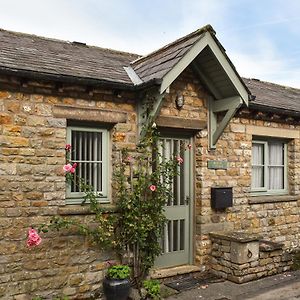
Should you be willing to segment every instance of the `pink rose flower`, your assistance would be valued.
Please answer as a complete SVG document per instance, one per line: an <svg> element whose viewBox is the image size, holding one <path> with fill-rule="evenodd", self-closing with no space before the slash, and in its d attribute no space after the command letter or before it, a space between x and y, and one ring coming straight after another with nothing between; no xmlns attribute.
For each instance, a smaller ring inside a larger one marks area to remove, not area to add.
<svg viewBox="0 0 300 300"><path fill-rule="evenodd" d="M70 144L66 144L65 146L65 150L68 151L72 150L71 149L71 145Z"/></svg>
<svg viewBox="0 0 300 300"><path fill-rule="evenodd" d="M150 185L149 189L153 192L156 191L156 186L154 185Z"/></svg>
<svg viewBox="0 0 300 300"><path fill-rule="evenodd" d="M71 169L74 167L69 163L63 166L63 170L67 173L71 172Z"/></svg>
<svg viewBox="0 0 300 300"><path fill-rule="evenodd" d="M74 163L71 168L70 171L70 173L74 174L77 166L77 163Z"/></svg>
<svg viewBox="0 0 300 300"><path fill-rule="evenodd" d="M28 231L27 246L29 247L38 246L41 242L42 240L38 233L35 229L31 228Z"/></svg>
<svg viewBox="0 0 300 300"><path fill-rule="evenodd" d="M182 164L184 160L183 159L183 158L179 156L178 155L176 159L178 163L178 164Z"/></svg>
<svg viewBox="0 0 300 300"><path fill-rule="evenodd" d="M188 149L192 150L190 149L192 149L192 144L188 144Z"/></svg>

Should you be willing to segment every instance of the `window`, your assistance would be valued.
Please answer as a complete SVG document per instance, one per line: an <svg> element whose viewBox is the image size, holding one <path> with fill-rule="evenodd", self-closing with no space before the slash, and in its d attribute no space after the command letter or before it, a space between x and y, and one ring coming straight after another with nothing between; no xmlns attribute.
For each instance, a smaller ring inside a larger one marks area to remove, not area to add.
<svg viewBox="0 0 300 300"><path fill-rule="evenodd" d="M67 186L67 203L81 203L83 195L78 184L78 178L83 178L86 182L94 187L94 191L99 194L99 199L104 202L108 201L108 131L104 129L83 127L68 127L67 132L67 143L71 145L71 161L78 164L76 170L74 183Z"/></svg>
<svg viewBox="0 0 300 300"><path fill-rule="evenodd" d="M287 191L287 146L285 142L279 141L253 141L252 146L252 192L263 192L278 193Z"/></svg>

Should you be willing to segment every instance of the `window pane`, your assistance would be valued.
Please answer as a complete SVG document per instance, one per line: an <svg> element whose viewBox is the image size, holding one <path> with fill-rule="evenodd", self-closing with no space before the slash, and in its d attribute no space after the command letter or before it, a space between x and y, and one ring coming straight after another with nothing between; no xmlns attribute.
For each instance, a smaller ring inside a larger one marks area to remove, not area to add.
<svg viewBox="0 0 300 300"><path fill-rule="evenodd" d="M272 166L276 166L280 165L283 166L284 162L284 152L283 150L284 148L282 143L269 143L269 165Z"/></svg>
<svg viewBox="0 0 300 300"><path fill-rule="evenodd" d="M254 143L253 142L252 149L252 179L251 177L252 183L251 182L252 188L260 188L265 186L264 173L265 168L264 163L264 144Z"/></svg>
<svg viewBox="0 0 300 300"><path fill-rule="evenodd" d="M103 166L102 157L103 157L102 150L102 132L89 131L81 130L72 130L71 141L72 148L71 155L71 160L78 163L76 170L76 175L81 178L85 179L85 182L94 186L94 190L97 192L102 192L103 186L103 182L102 171ZM71 187L71 192L81 192L78 186L78 181L77 184L73 184Z"/></svg>
<svg viewBox="0 0 300 300"><path fill-rule="evenodd" d="M265 186L264 181L264 167L256 166L252 168L252 188L258 188L263 187Z"/></svg>
<svg viewBox="0 0 300 300"><path fill-rule="evenodd" d="M264 163L264 144L257 144L253 143L252 148L252 165L263 165Z"/></svg>
<svg viewBox="0 0 300 300"><path fill-rule="evenodd" d="M284 189L284 167L270 167L269 170L269 189L272 190Z"/></svg>

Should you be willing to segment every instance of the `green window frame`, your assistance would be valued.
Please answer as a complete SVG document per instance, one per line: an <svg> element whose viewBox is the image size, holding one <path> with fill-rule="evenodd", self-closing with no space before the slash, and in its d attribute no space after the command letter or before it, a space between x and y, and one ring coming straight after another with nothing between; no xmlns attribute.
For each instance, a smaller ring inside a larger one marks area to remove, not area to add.
<svg viewBox="0 0 300 300"><path fill-rule="evenodd" d="M287 142L280 140L253 140L252 145L252 156L251 165L252 169L251 186L251 191L254 195L256 193L259 194L284 194L288 193L288 183L287 160Z"/></svg>
<svg viewBox="0 0 300 300"><path fill-rule="evenodd" d="M67 129L67 144L71 144L71 161L78 164L75 174L75 183L66 185L66 204L77 204L82 202L84 194L76 184L78 181L78 177L85 179L86 183L90 184L94 187L94 191L98 194L98 198L100 202L109 202L108 195L109 190L108 186L109 172L109 167L108 163L109 159L109 133L107 129L92 127L87 127L69 126Z"/></svg>

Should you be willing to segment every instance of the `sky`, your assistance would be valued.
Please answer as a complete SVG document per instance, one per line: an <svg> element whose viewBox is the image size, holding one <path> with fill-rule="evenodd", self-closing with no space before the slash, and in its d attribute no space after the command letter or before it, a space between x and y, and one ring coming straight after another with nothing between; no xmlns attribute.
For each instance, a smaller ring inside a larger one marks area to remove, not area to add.
<svg viewBox="0 0 300 300"><path fill-rule="evenodd" d="M25 0L0 0L0 28L65 40L83 42L92 45L145 55L207 24L211 24L215 30L218 38L241 76L249 78L254 78L294 87L300 88L300 0Z"/></svg>

